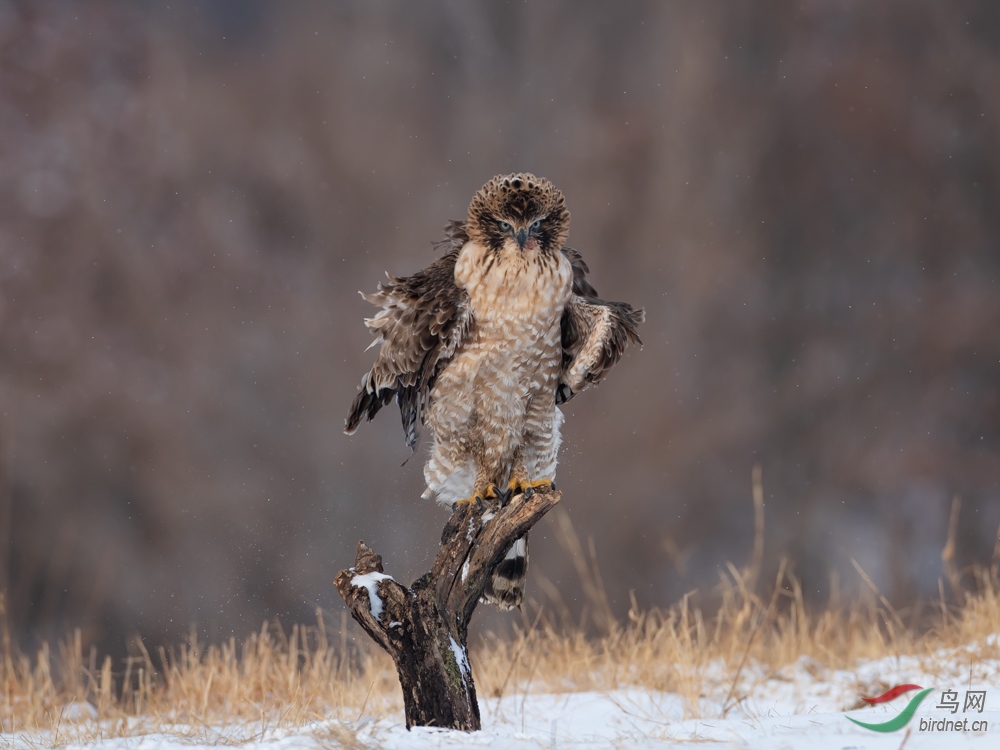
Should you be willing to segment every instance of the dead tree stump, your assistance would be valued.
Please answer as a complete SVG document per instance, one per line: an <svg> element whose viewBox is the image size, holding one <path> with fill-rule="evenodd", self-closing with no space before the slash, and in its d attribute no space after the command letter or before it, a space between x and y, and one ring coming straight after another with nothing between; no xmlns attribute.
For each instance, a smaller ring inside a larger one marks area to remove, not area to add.
<svg viewBox="0 0 1000 750"><path fill-rule="evenodd" d="M354 618L391 657L396 666L403 693L407 727L432 726L465 730L480 730L481 721L467 650L468 623L493 573L515 541L539 521L562 497L555 489L515 495L504 508L496 501L488 501L484 507L468 504L457 506L442 532L441 548L431 571L420 578L408 588L384 573L381 557L359 540L354 567L339 572L334 582Z"/></svg>

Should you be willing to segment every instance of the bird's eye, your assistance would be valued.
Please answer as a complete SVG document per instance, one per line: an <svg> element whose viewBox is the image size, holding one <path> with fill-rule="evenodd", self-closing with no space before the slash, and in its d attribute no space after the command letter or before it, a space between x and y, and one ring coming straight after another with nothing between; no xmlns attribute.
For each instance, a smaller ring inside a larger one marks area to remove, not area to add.
<svg viewBox="0 0 1000 750"><path fill-rule="evenodd" d="M539 218L532 223L530 227L531 230L536 230L540 228L543 220L542 218Z"/></svg>
<svg viewBox="0 0 1000 750"><path fill-rule="evenodd" d="M511 227L510 223L506 221L500 221L499 224L500 228L505 232L506 232L510 231Z"/></svg>

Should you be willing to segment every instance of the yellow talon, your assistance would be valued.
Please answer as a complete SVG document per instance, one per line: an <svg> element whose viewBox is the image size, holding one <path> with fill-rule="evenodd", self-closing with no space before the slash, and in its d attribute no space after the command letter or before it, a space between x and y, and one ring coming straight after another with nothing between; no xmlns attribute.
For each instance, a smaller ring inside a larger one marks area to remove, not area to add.
<svg viewBox="0 0 1000 750"><path fill-rule="evenodd" d="M555 490L554 482L550 479L546 478L534 481L526 481L515 479L511 479L508 485L508 491L514 494L521 494L528 490L543 488L547 490Z"/></svg>
<svg viewBox="0 0 1000 750"><path fill-rule="evenodd" d="M459 506L472 504L483 505L485 499L496 499L501 497L503 493L494 484L490 484L482 494L475 494L468 498L456 501L455 505Z"/></svg>

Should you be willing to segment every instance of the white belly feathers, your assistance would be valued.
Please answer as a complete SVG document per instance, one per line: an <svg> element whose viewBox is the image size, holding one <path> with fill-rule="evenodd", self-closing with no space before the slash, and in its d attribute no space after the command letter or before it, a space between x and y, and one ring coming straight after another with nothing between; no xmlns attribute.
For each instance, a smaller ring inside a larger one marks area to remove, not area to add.
<svg viewBox="0 0 1000 750"><path fill-rule="evenodd" d="M560 320L572 289L572 267L562 253L549 259L507 248L494 255L472 242L465 244L456 265L456 283L467 291L474 321L470 334L439 376L432 392L426 425L433 431L436 444L426 470L429 494L445 504L469 496L477 466L496 462L505 464L519 451L529 471L554 471L561 416L554 404L562 357Z"/></svg>
<svg viewBox="0 0 1000 750"><path fill-rule="evenodd" d="M560 321L572 287L572 268L561 252L552 258L541 258L536 250L530 254L506 246L493 255L471 241L463 248L456 265L456 282L467 291L476 326L470 340L456 359L464 360L458 369L466 376L471 374L466 368L475 368L475 387L502 391L507 409L524 411L526 399L535 397L544 389L554 390L561 363Z"/></svg>

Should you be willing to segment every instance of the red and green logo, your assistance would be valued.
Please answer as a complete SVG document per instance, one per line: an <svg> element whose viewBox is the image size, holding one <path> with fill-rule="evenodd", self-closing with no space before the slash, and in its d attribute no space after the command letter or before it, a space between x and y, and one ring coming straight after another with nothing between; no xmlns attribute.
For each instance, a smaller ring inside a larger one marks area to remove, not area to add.
<svg viewBox="0 0 1000 750"><path fill-rule="evenodd" d="M905 693L915 690L921 691L911 698L906 706L897 716L883 723L869 723L860 721L849 716L845 718L864 728L878 732L894 732L904 727L912 718L919 705L934 688L928 688L924 689L914 684L906 684L894 687L877 697L872 698L864 697L864 701L870 704L875 704L888 702Z"/></svg>

